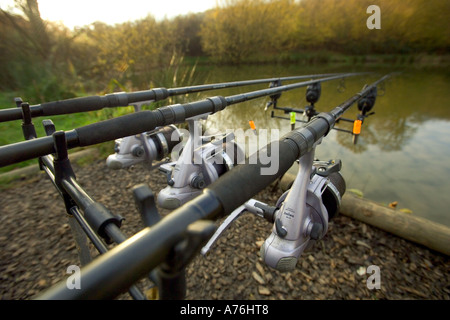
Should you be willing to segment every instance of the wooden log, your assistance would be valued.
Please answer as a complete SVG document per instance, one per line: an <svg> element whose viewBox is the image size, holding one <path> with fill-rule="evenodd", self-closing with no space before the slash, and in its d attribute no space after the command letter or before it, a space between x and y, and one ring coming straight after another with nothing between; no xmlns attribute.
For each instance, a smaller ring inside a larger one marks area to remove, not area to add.
<svg viewBox="0 0 450 320"><path fill-rule="evenodd" d="M349 192L343 196L340 210L340 214L344 215L363 222L405 239L424 246L428 248L444 254L450 256L450 228L446 226L424 218L419 217L390 208L379 204L373 201L359 197ZM293 166L282 178L279 185L283 192L292 186L291 185L295 177L297 169Z"/></svg>
<svg viewBox="0 0 450 320"><path fill-rule="evenodd" d="M340 213L347 216L376 227L405 239L425 246L431 249L450 256L450 228L444 225L419 217L412 215L387 207L366 199L358 197L350 193L346 193L343 197L341 205Z"/></svg>

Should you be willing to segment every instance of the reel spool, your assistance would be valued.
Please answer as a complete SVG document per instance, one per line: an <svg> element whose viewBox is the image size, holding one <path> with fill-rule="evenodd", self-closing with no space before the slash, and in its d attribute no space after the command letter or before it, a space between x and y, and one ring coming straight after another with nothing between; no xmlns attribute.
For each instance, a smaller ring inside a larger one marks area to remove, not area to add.
<svg viewBox="0 0 450 320"><path fill-rule="evenodd" d="M117 170L127 168L138 163L143 162L151 167L154 161L160 161L169 156L173 148L179 143L180 143L181 135L178 129L173 125L168 125L170 126L161 127L149 132L122 138L115 140L114 154L108 156L106 163L109 168Z"/></svg>
<svg viewBox="0 0 450 320"><path fill-rule="evenodd" d="M322 161L315 161L313 171L315 176L320 176L320 180L326 180L324 186L324 190L321 190L321 193L315 196L320 196L322 203L327 211L329 221L339 212L342 197L346 190L346 184L344 179L340 172L338 171L329 172ZM293 183L294 176L291 181L282 181L284 184L284 188L287 188L277 201L276 207L280 208L282 203L286 198ZM334 161L328 161L325 165L330 165Z"/></svg>
<svg viewBox="0 0 450 320"><path fill-rule="evenodd" d="M233 168L235 165L244 159L244 153L234 140L234 134L230 133L219 137L202 137L202 146L195 148L189 139L184 148L181 156L176 163L161 165L160 170L167 174L168 186L161 190L157 199L159 206L166 209L175 209L199 195L205 187L215 181L222 175Z"/></svg>

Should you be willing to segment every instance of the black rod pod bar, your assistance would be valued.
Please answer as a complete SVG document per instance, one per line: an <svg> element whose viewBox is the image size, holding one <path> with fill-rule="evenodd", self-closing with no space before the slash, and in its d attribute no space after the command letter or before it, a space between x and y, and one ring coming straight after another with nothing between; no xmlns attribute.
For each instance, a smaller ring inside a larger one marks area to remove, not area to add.
<svg viewBox="0 0 450 320"><path fill-rule="evenodd" d="M350 98L329 112L319 114L303 127L289 132L279 140L270 143L249 158L248 163L237 166L205 189L202 194L174 211L150 228L144 229L92 262L82 269L83 285L80 290L69 290L64 281L45 291L38 299L110 299L114 298L163 262L176 244L180 242L184 234L197 223L207 220L214 220L229 214L240 205L248 200L284 174L292 165L295 161L310 151L317 141L327 135L334 125L337 119L353 104L361 98L367 95L371 89L391 76L386 75ZM279 160L278 171L272 175L261 175L261 168L267 166L261 159L261 154L265 157L273 148L283 155ZM246 186L244 187L230 188L230 186Z"/></svg>
<svg viewBox="0 0 450 320"><path fill-rule="evenodd" d="M113 93L102 96L92 96L75 98L32 105L29 112L31 117L49 116L76 113L100 110L104 108L125 107L134 103L150 101L160 101L172 96L194 93L213 90L259 84L277 81L290 81L321 78L338 75L338 73L331 73L329 74L316 74L264 79L248 80L220 83L189 86L176 88L157 88L146 90L127 93L123 92ZM0 122L18 120L22 119L22 111L17 108L6 109L0 110ZM15 98L16 105L21 99Z"/></svg>
<svg viewBox="0 0 450 320"><path fill-rule="evenodd" d="M160 127L172 124L184 123L187 119L198 115L215 113L224 109L230 105L307 86L314 83L334 80L352 76L357 76L361 73L348 73L329 77L290 84L272 88L264 89L226 97L217 96L194 102L182 104L178 104L162 107L158 109L141 111L73 129L65 132L68 149L93 145L153 130L157 127ZM0 167L55 153L54 143L52 137L42 137L0 147Z"/></svg>
<svg viewBox="0 0 450 320"><path fill-rule="evenodd" d="M84 235L89 237L94 245L101 254L105 253L108 249L97 235L99 235L104 239L106 243L111 243L114 241L118 243L123 242L126 238L119 229L122 221L122 217L113 215L104 206L90 198L77 181L69 159L65 139L65 135L63 131L55 131L55 128L51 120L44 120L44 126L47 134L53 137L56 151L56 155L47 155L39 158L41 169L44 170L64 201L67 214L74 217L79 226L82 230ZM88 246L84 247L78 241L76 226L72 226L73 230L77 242L81 263L87 263L91 260ZM129 291L130 295L135 299L144 301L145 297L136 286L130 286ZM84 215L80 213L80 209L84 211Z"/></svg>

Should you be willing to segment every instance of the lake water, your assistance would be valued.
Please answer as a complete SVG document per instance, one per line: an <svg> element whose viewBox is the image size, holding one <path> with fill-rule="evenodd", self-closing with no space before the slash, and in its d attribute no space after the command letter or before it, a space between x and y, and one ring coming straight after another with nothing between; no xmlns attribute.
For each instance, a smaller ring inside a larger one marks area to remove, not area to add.
<svg viewBox="0 0 450 320"><path fill-rule="evenodd" d="M397 209L405 208L411 210L412 214L450 226L450 72L441 70L426 71L402 69L403 73L390 79L378 97L374 109L376 114L366 119L358 143L354 145L350 134L333 130L316 149L316 157L322 160L341 159L343 164L342 172L347 184L347 189L359 189L366 198L385 204L398 201ZM316 105L317 111L329 111L361 90L364 84L370 84L381 76L394 70L390 68L377 68L353 67L351 70L337 66L330 68L322 67L265 65L242 67L218 67L206 70L199 69L195 83L210 83L261 78L279 77L304 74L365 71L375 71L376 75L354 77L345 79L345 89L342 93L338 88L340 81L333 81L322 84L322 97ZM258 129L280 128L282 135L291 129L289 121L271 117L271 109L264 111L268 98L262 98L231 106L223 111L208 117L205 126L223 130L249 129L248 121L253 119ZM305 98L306 87L283 93L279 101L279 106L302 108L307 105ZM197 98L218 95L226 96L267 87L269 85L259 85L250 87L227 89L199 94ZM356 103L343 117L356 119L357 109ZM351 129L351 124L341 122L337 127ZM276 111L276 115L285 116L281 111Z"/></svg>

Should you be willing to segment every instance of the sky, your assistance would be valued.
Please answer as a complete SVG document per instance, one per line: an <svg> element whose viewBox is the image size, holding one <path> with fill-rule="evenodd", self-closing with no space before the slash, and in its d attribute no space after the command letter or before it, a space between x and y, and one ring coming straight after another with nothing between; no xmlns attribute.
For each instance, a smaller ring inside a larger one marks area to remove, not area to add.
<svg viewBox="0 0 450 320"><path fill-rule="evenodd" d="M165 19L163 17L171 18L181 14L202 12L216 6L217 0L116 0L38 0L41 16L44 20L55 21L60 21L71 29L77 26L83 26L96 21L101 21L110 24L132 21L145 17L149 14L153 15L157 20ZM5 10L14 5L14 0L0 0L0 7Z"/></svg>

